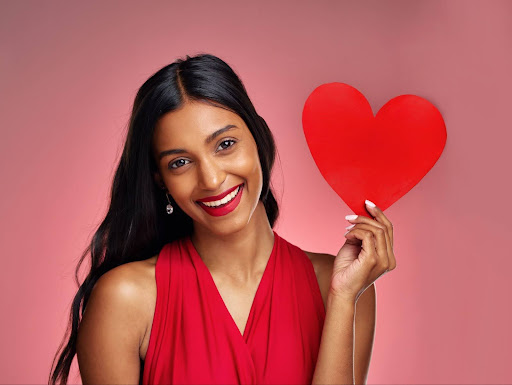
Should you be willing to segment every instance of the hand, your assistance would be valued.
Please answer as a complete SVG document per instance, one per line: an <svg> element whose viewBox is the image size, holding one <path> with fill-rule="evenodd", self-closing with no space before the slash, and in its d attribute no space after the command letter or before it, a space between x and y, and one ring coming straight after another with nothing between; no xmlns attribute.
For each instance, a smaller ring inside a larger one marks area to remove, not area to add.
<svg viewBox="0 0 512 385"><path fill-rule="evenodd" d="M391 223L379 208L366 204L367 210L374 219L363 216L358 216L349 222L356 224L344 235L347 239L335 258L331 283L330 294L341 297L355 303L363 292L378 278L396 267L396 262L393 250L393 227Z"/></svg>

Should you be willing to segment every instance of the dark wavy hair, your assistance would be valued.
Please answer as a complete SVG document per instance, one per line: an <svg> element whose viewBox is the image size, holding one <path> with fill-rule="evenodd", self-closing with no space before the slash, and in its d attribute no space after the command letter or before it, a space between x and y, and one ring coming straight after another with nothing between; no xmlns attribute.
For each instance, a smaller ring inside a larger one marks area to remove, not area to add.
<svg viewBox="0 0 512 385"><path fill-rule="evenodd" d="M274 227L279 214L279 208L270 185L270 179L276 153L274 139L264 119L258 115L241 81L231 67L218 57L208 54L201 54L191 57L181 58L157 71L140 87L135 98L123 151L112 184L108 211L81 257L75 271L75 280L79 288L72 303L69 323L64 337L53 359L48 384L67 384L71 364L76 353L76 345L79 325L94 285L104 273L122 264L147 259L158 253L165 244L192 234L192 219L174 203L174 215L166 215L165 208L167 204L165 193L155 181L153 175L157 168L152 152L152 139L156 123L164 114L177 109L187 100L196 100L231 110L244 120L256 142L263 176L263 185L260 199L264 205L270 225ZM81 264L90 252L91 268L83 283L80 285L78 276Z"/></svg>

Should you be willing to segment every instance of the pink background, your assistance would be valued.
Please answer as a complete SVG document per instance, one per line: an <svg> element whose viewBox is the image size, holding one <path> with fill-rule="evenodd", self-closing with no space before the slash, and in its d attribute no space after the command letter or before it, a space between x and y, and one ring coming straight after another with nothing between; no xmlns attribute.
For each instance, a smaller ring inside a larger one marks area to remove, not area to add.
<svg viewBox="0 0 512 385"><path fill-rule="evenodd" d="M260 115L265 118L276 138L279 154L273 178L281 205L281 216L276 230L285 238L306 250L336 254L344 241L345 214L352 213L319 174L307 147L301 124L302 107L309 93L321 83L337 81L350 84L366 95L375 112L393 96L409 93L424 97L438 107L446 122L449 137L443 154L431 171L405 196L385 211L395 227L395 251L398 268L377 281L378 309L376 335L368 383L511 383L512 312L507 282L512 266L510 240L512 210L507 199L512 196L511 167L512 2L508 1L363 1L268 2L242 6L236 1L204 2L194 6L183 2L79 2L6 1L0 2L0 114L2 121L0 145L2 266L0 270L1 330L0 383L45 383L52 359L65 330L72 298L77 290L73 280L74 267L105 212L114 167L118 159L131 106L137 89L154 71L184 55L208 52L221 57L239 73ZM70 383L80 383L74 369Z"/></svg>

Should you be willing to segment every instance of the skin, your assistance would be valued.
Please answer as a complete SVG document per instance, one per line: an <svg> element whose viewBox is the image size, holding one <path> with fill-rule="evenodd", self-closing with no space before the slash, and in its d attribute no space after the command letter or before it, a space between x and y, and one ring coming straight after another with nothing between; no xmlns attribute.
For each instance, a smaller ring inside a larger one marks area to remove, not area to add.
<svg viewBox="0 0 512 385"><path fill-rule="evenodd" d="M154 175L155 182L172 197L172 205L177 205L193 219L194 230L191 240L208 268L223 299L242 335L252 302L272 249L274 238L263 204L259 199L262 187L262 172L255 142L243 119L231 111L199 101L186 101L181 108L163 116L156 125L153 141L153 154L159 170ZM80 326L77 344L77 354L83 383L138 383L149 342L156 300L155 265L157 259L157 255L146 260L128 263L113 269L103 275L94 287ZM355 356L356 379L365 377L369 366L375 319L375 288L373 284L359 297L356 315ZM214 217L205 212L196 201L202 198L218 194L244 182L243 195L237 208L226 216ZM330 291L335 255L304 251L313 264L325 307ZM221 134L210 143L205 143L205 138L229 123L237 127ZM160 156L161 152L173 149L185 149L183 153Z"/></svg>
<svg viewBox="0 0 512 385"><path fill-rule="evenodd" d="M159 172L154 175L157 183L166 189L178 206L193 220L194 230L191 238L194 245L213 276L234 284L245 284L257 281L264 269L273 246L273 232L267 218L263 203L258 199L261 193L263 178L256 144L246 124L238 115L228 110L200 102L188 102L180 109L164 116L157 125L154 137L155 159L158 163ZM232 213L218 217L212 216L202 209L196 200L210 196L217 195L241 183L245 184L239 205ZM213 142L206 144L204 140L211 133L229 124L238 126L216 137ZM187 153L164 156L160 159L157 154L168 149L186 149ZM169 169L169 165L176 166L176 161L180 167ZM231 140L237 142L225 142Z"/></svg>
<svg viewBox="0 0 512 385"><path fill-rule="evenodd" d="M354 223L345 234L347 240L335 258L326 309L326 315L312 384L366 383L374 336L376 303L375 302L374 283L379 277L396 268L396 261L393 251L393 227L380 208L366 205L372 218L357 216L353 219L345 218Z"/></svg>

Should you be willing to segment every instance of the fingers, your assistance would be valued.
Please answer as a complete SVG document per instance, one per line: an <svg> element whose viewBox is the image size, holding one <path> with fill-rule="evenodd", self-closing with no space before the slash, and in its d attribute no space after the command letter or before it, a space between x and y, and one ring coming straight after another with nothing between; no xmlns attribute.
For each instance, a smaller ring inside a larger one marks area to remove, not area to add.
<svg viewBox="0 0 512 385"><path fill-rule="evenodd" d="M386 237L386 242L392 249L392 236L390 235L388 227L387 227L383 224L375 220L368 218L364 216L358 216L357 215L355 219L349 219L349 215L345 218L350 222L355 224L362 223L370 225L381 229L384 230ZM389 248L388 251L389 253Z"/></svg>
<svg viewBox="0 0 512 385"><path fill-rule="evenodd" d="M393 225L378 206L373 207L366 203L367 211L376 219L371 219L365 216L355 216L355 219L346 218L350 222L356 224L353 228L359 227L363 224L385 230L386 254L388 262L388 271L393 270L396 266L396 260L393 249L393 242L394 238L393 229ZM366 230L370 230L370 228L365 227Z"/></svg>
<svg viewBox="0 0 512 385"><path fill-rule="evenodd" d="M394 268L393 264L395 260L393 250L392 243L386 227L380 223L374 220L368 218L364 216L360 216L354 220L349 221L356 224L352 229L358 227L367 230L373 231L375 236L378 234L372 229L376 229L382 232L384 237L383 236L382 240L385 244L381 247L381 251L378 250L380 256L385 256L388 262L389 266ZM385 249L385 253L383 252Z"/></svg>
<svg viewBox="0 0 512 385"><path fill-rule="evenodd" d="M375 264L379 266L383 270L387 270L389 266L389 257L386 236L387 238L386 232L383 228L361 223L353 227L345 236L346 238L355 237L363 241L363 249L370 257L375 259ZM366 246L364 245L366 240Z"/></svg>
<svg viewBox="0 0 512 385"><path fill-rule="evenodd" d="M362 241L362 250L366 253L366 258L369 262L378 263L379 261L379 257L376 248L376 244L375 239L372 232L367 230L360 229L360 228L356 229L354 228L347 232L344 236L348 239L352 239L356 238Z"/></svg>
<svg viewBox="0 0 512 385"><path fill-rule="evenodd" d="M360 229L366 231L370 231L375 240L375 247L377 252L379 256L383 257L387 260L388 259L389 249L388 247L389 241L387 238L388 237L385 229L381 227L360 223L349 230L352 231L355 229Z"/></svg>
<svg viewBox="0 0 512 385"><path fill-rule="evenodd" d="M389 237L391 241L391 247L393 247L393 226L391 222L390 222L383 212L378 206L372 207L371 205L367 204L366 203L367 210L376 220L377 221L386 227Z"/></svg>
<svg viewBox="0 0 512 385"><path fill-rule="evenodd" d="M388 246L389 252L389 266L388 271L393 270L396 266L396 260L393 249L393 243L394 239L393 226L391 222L385 215L381 209L377 206L373 207L367 203L366 205L367 209L375 218L378 222L382 224L386 227L389 238L389 242Z"/></svg>

